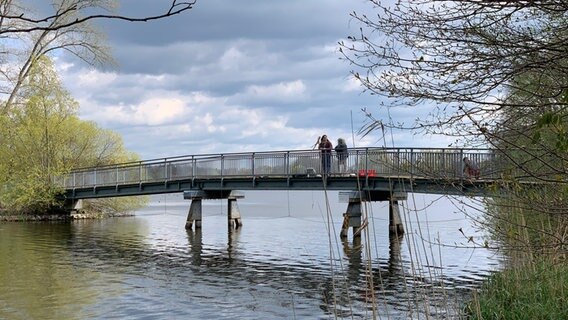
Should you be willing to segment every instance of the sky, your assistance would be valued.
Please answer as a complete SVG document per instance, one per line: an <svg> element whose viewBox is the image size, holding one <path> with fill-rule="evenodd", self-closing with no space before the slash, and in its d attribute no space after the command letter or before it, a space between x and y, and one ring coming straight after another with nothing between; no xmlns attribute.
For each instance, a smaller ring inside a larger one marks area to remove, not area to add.
<svg viewBox="0 0 568 320"><path fill-rule="evenodd" d="M381 106L381 98L366 93L350 74L352 67L340 57L338 42L358 32L360 25L349 16L350 12L378 14L367 0L292 0L282 1L260 0L198 0L193 9L167 19L146 23L131 23L120 21L98 21L107 38L118 67L95 69L71 57L61 56L57 61L63 83L80 105L80 117L121 134L126 148L139 154L143 160L195 154L311 149L319 136L326 133L335 146L338 138L343 137L350 147L380 146L433 147L447 147L449 142L403 132L375 132L363 138L358 132L367 121L362 109L371 112L375 118L409 124L417 115L413 109L388 109ZM138 16L157 12L169 5L170 1L140 0L121 0L120 13Z"/></svg>

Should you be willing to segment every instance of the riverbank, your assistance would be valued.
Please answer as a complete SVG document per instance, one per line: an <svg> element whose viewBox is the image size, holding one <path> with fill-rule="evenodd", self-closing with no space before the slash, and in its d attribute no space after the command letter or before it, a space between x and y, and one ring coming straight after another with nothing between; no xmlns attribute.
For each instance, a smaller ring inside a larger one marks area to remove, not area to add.
<svg viewBox="0 0 568 320"><path fill-rule="evenodd" d="M82 211L78 212L67 213L45 214L26 214L14 215L0 214L0 222L19 222L62 221L78 220L95 219L102 219L106 218L117 217L134 216L134 213L130 212L124 213L113 213L91 212Z"/></svg>
<svg viewBox="0 0 568 320"><path fill-rule="evenodd" d="M568 266L563 262L541 261L534 264L520 268L508 269L494 275L489 279L478 293L473 302L468 306L467 311L471 319L565 319L568 315Z"/></svg>

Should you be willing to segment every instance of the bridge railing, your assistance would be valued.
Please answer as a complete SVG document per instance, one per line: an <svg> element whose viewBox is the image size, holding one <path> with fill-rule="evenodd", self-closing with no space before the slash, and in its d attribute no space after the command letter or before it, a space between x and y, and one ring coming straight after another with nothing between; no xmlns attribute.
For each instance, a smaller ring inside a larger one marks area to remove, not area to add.
<svg viewBox="0 0 568 320"><path fill-rule="evenodd" d="M256 176L277 177L285 177L307 175L316 176L322 173L322 157L319 150L294 150L285 151L192 155L119 164L101 167L79 169L57 179L58 183L67 189L114 185L135 184L151 182L194 179L250 177ZM463 158L468 157L481 168L480 179L493 179L499 177L503 170L497 156L488 149L439 149L417 148L353 148L348 150L344 171L340 171L339 160L335 151L331 155L331 166L329 174L333 176L348 175L358 175L362 177L407 177L437 179L463 179Z"/></svg>

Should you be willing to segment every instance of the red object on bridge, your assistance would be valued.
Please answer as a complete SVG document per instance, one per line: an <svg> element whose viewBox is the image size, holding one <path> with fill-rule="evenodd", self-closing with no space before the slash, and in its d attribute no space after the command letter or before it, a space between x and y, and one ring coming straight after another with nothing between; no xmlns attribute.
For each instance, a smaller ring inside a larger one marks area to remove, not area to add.
<svg viewBox="0 0 568 320"><path fill-rule="evenodd" d="M362 177L368 176L371 177L375 177L376 175L376 170L372 169L370 170L359 170L359 176Z"/></svg>

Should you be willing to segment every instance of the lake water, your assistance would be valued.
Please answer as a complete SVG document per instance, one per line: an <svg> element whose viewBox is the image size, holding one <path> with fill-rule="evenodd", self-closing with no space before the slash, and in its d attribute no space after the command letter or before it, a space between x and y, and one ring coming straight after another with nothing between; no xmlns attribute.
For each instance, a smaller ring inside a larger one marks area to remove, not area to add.
<svg viewBox="0 0 568 320"><path fill-rule="evenodd" d="M499 257L487 249L472 249L467 237L473 236L476 241L484 235L448 199L425 195L410 195L401 210L407 232L401 240L388 239L388 208L386 203L375 203L365 208L369 218L368 232L363 235L360 246L352 241L342 242L338 236L346 203L339 202L337 193L320 192L245 192L246 197L238 201L244 225L237 231L228 232L225 200L203 200L203 227L201 231L185 231L184 226L190 202L180 194L153 196L151 204L131 217L57 223L0 223L0 319L397 319L454 319L461 305L490 273L500 268Z"/></svg>

